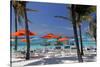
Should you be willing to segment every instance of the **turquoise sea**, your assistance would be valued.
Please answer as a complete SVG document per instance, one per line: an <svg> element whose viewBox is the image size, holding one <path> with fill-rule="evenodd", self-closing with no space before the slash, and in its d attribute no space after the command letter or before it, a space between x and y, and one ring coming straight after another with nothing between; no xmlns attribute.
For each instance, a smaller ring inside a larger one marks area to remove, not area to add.
<svg viewBox="0 0 100 67"><path fill-rule="evenodd" d="M51 42L50 41L51 45L45 45L45 40L44 39L40 39L38 40L33 40L29 41L31 42L31 47L30 45L31 50L42 49L47 48L51 48L51 49L56 47L58 45L54 45L55 42ZM83 39L83 47L95 47L96 49L96 42L91 39ZM18 38L18 50L26 50L26 42L21 42L20 38L19 40ZM61 47L64 47L66 45L72 46L71 42L72 44L73 42L75 46L75 44L74 40L69 40L68 39L67 44L62 44ZM14 49L15 41L11 41L12 46L13 44L12 48Z"/></svg>

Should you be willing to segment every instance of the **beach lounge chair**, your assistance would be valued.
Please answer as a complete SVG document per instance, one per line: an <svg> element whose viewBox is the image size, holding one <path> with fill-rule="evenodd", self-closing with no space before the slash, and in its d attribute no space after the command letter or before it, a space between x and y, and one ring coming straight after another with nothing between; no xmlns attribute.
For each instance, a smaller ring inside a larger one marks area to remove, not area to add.
<svg viewBox="0 0 100 67"><path fill-rule="evenodd" d="M65 54L67 55L71 55L71 46L69 45L64 46L64 50L63 48Z"/></svg>
<svg viewBox="0 0 100 67"><path fill-rule="evenodd" d="M96 54L96 47L85 47L84 53L85 55L89 55Z"/></svg>
<svg viewBox="0 0 100 67"><path fill-rule="evenodd" d="M69 46L64 46L64 49L69 49L71 47Z"/></svg>
<svg viewBox="0 0 100 67"><path fill-rule="evenodd" d="M59 46L55 47L55 49L62 49L60 48L62 47Z"/></svg>
<svg viewBox="0 0 100 67"><path fill-rule="evenodd" d="M18 51L16 52L14 57L17 58L25 58L25 52L21 51Z"/></svg>

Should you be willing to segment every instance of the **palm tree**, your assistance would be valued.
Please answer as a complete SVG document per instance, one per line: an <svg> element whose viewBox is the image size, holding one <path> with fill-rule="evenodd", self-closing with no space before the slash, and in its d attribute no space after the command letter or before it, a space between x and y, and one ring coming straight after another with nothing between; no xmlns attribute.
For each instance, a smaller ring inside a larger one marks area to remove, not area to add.
<svg viewBox="0 0 100 67"><path fill-rule="evenodd" d="M19 1L13 0L13 2L12 0L14 9L15 13L15 17L16 15L15 20L15 25L16 23L15 27L16 26L15 28L17 33L17 23L18 21L16 21L21 19L21 16L25 21L25 26L26 34L27 46L26 59L26 60L30 59L30 46L29 33L28 21L29 21L27 17L27 15L26 11L30 11L37 12L37 10L34 10L26 8L26 2L24 1ZM16 39L16 48L17 46L17 37ZM19 22L20 22L21 21L19 21ZM17 51L17 48L16 49Z"/></svg>
<svg viewBox="0 0 100 67"><path fill-rule="evenodd" d="M94 38L96 42L96 16L93 20L93 17L91 17L89 23L90 21L89 25L89 29L88 33L92 36L94 37Z"/></svg>
<svg viewBox="0 0 100 67"><path fill-rule="evenodd" d="M60 16L56 16L54 17L61 18L72 21L73 28L75 41L77 49L78 60L79 62L83 62L82 56L80 51L78 39L77 26L76 20L77 16L76 11L76 5L71 5L71 7L69 8L71 12L71 17L72 19L67 18L69 17Z"/></svg>
<svg viewBox="0 0 100 67"><path fill-rule="evenodd" d="M83 44L82 39L81 28L81 24L83 20L88 20L90 18L89 14L95 11L95 7L94 6L82 5L76 5L76 24L79 30L80 41L81 49L81 55L84 55L83 50L83 46L82 42ZM72 20L66 17L60 16L55 16L61 18L72 21ZM68 7L67 7L67 8L71 9Z"/></svg>
<svg viewBox="0 0 100 67"><path fill-rule="evenodd" d="M96 34L97 26L96 28L97 19L96 21L96 16L95 14L94 23L94 31L93 29L94 33L94 37L96 42L96 36L97 38Z"/></svg>
<svg viewBox="0 0 100 67"><path fill-rule="evenodd" d="M89 20L91 16L89 16L91 13L96 11L95 8L95 6L85 5L77 5L76 9L77 17L77 25L79 29L80 42L81 48L81 55L84 55L83 50L83 44L82 39L81 28L81 24L83 20Z"/></svg>
<svg viewBox="0 0 100 67"><path fill-rule="evenodd" d="M76 18L77 17L76 10L76 5L72 5L71 8L72 20L73 28L74 32L74 36L76 44L78 57L79 62L83 62L82 56L80 51L78 39L77 28L77 26L76 21L77 23Z"/></svg>
<svg viewBox="0 0 100 67"><path fill-rule="evenodd" d="M18 21L19 23L22 22L21 19L22 17L25 21L23 14L24 16L24 12L21 6L20 1L12 0L11 2L13 6L14 10L15 18L15 32L17 32L18 27L17 23L18 25ZM15 36L15 42L16 46L15 44L15 50L17 50L17 44L18 40L17 42L17 36ZM26 11L37 12L37 10L33 10L33 9L26 8ZM27 22L31 22L28 18L27 21Z"/></svg>
<svg viewBox="0 0 100 67"><path fill-rule="evenodd" d="M14 8L14 14L15 14L15 32L17 32L17 27L19 27L17 25L18 20L17 20L18 16L17 16L18 13L17 13L17 4L14 3L12 3L13 4L13 8ZM17 51L17 45L18 45L17 36L15 36L15 43L16 45L15 45L15 51ZM12 2L12 1L11 1Z"/></svg>
<svg viewBox="0 0 100 67"><path fill-rule="evenodd" d="M26 2L21 2L23 8L25 21L25 27L26 33L27 45L27 51L26 56L26 60L30 59L30 42L29 33L29 29L27 19L26 6Z"/></svg>

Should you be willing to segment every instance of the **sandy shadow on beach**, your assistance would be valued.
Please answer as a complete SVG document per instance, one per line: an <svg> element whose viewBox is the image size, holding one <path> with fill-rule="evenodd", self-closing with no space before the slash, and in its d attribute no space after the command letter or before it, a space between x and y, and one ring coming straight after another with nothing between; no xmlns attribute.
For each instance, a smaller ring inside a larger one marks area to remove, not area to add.
<svg viewBox="0 0 100 67"><path fill-rule="evenodd" d="M23 60L18 60L12 61L11 59L11 63L22 62L22 61L26 61L25 58L26 57L16 57L16 59L21 59ZM30 59L33 60L31 59L36 59L39 58L37 59L42 58L45 56L31 56Z"/></svg>
<svg viewBox="0 0 100 67"><path fill-rule="evenodd" d="M84 56L83 59L85 62L95 62L96 60L97 55L96 54L92 54L89 56Z"/></svg>
<svg viewBox="0 0 100 67"><path fill-rule="evenodd" d="M15 63L19 62L26 61L25 59L23 60L11 61L11 63Z"/></svg>
<svg viewBox="0 0 100 67"><path fill-rule="evenodd" d="M62 64L64 60L65 62L65 60L72 61L77 61L77 57L66 57L58 58L54 57L52 58L45 58L42 60L36 62L32 62L24 66L27 66L38 65L42 65L55 64Z"/></svg>
<svg viewBox="0 0 100 67"><path fill-rule="evenodd" d="M55 64L63 64L63 61L72 61L73 62L78 60L78 58L76 57L62 57L60 58L54 57L50 58L45 58L42 60L34 62L28 63L30 64L24 65L27 66L38 65L42 65ZM84 56L83 60L86 62L95 62L96 60L96 54L93 54L89 56Z"/></svg>

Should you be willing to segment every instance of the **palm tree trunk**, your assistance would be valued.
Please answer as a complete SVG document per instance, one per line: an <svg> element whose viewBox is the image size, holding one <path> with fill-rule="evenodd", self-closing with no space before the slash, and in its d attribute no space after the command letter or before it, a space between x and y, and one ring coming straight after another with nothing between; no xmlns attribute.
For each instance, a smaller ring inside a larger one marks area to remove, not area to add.
<svg viewBox="0 0 100 67"><path fill-rule="evenodd" d="M92 20L89 24L89 34L93 37L94 37L96 43L96 23L95 25L93 21Z"/></svg>
<svg viewBox="0 0 100 67"><path fill-rule="evenodd" d="M78 25L79 29L80 40L81 50L81 55L84 55L83 49L83 45L82 36L81 29L81 25Z"/></svg>
<svg viewBox="0 0 100 67"><path fill-rule="evenodd" d="M25 6L24 10L25 16L25 26L26 34L27 46L26 59L27 60L31 59L30 58L30 44L29 33L29 29L27 19L26 7L26 3L24 6Z"/></svg>
<svg viewBox="0 0 100 67"><path fill-rule="evenodd" d="M94 35L95 41L96 43L96 28L94 31Z"/></svg>
<svg viewBox="0 0 100 67"><path fill-rule="evenodd" d="M75 5L73 5L71 6L72 12L72 21L73 25L74 35L75 40L77 49L78 60L79 62L83 62L82 56L81 56L79 47L78 36L77 31L76 22L75 17L76 19L75 9Z"/></svg>
<svg viewBox="0 0 100 67"><path fill-rule="evenodd" d="M97 27L97 21L95 17L94 23L95 21L94 25L95 29L94 27L94 33L95 43L97 40L96 38L97 36L96 37L97 29L96 25Z"/></svg>
<svg viewBox="0 0 100 67"><path fill-rule="evenodd" d="M12 32L12 1L10 1L10 12L11 10L10 17L10 26L11 24L10 29L10 33L13 33ZM12 62L12 43L10 40L10 62L11 64ZM10 39L12 39L12 35L10 34ZM12 64L11 65L11 67L12 67Z"/></svg>
<svg viewBox="0 0 100 67"><path fill-rule="evenodd" d="M79 32L80 41L79 39L80 43L80 45L81 51L80 51L82 56L83 54L84 56L83 50L83 46L82 35L81 31L81 27L80 23L81 25L80 13L78 13L78 14L77 18L78 16L77 20Z"/></svg>
<svg viewBox="0 0 100 67"><path fill-rule="evenodd" d="M17 32L17 10L16 9L14 10L15 14L15 32ZM17 51L18 43L18 39L17 41L18 37L16 35L15 37L15 51Z"/></svg>

